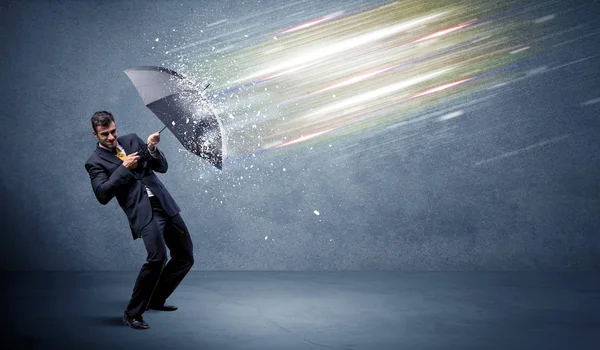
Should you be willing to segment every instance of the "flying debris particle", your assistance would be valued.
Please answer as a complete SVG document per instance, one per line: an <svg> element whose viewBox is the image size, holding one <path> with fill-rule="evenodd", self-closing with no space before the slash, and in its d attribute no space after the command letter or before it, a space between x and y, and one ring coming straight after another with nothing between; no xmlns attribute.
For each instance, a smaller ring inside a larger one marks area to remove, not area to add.
<svg viewBox="0 0 600 350"><path fill-rule="evenodd" d="M186 124L189 123L189 118L186 118Z"/></svg>
<svg viewBox="0 0 600 350"><path fill-rule="evenodd" d="M457 111L455 111L441 116L440 118L439 116L439 120L442 121L450 119L463 115L465 113L461 110Z"/></svg>
<svg viewBox="0 0 600 350"><path fill-rule="evenodd" d="M580 106L585 106L592 105L598 103L600 103L600 97L598 98L592 99L584 102L580 104L582 105Z"/></svg>
<svg viewBox="0 0 600 350"><path fill-rule="evenodd" d="M547 66L542 66L535 68L526 72L527 75L530 76L546 72L548 68Z"/></svg>
<svg viewBox="0 0 600 350"><path fill-rule="evenodd" d="M268 236L265 236L265 240L269 239L268 238Z"/></svg>
<svg viewBox="0 0 600 350"><path fill-rule="evenodd" d="M511 53L509 54L514 54L524 51L528 50L531 47L527 46L522 48L509 52Z"/></svg>
<svg viewBox="0 0 600 350"><path fill-rule="evenodd" d="M320 214L320 212L316 210L314 212L315 215L319 216Z"/></svg>
<svg viewBox="0 0 600 350"><path fill-rule="evenodd" d="M333 93L332 98L335 98L337 96L334 94Z"/></svg>
<svg viewBox="0 0 600 350"><path fill-rule="evenodd" d="M284 173L286 170L286 168L283 168Z"/></svg>
<svg viewBox="0 0 600 350"><path fill-rule="evenodd" d="M535 21L534 19L534 23L538 24L541 23L554 19L556 16L553 14L545 16L536 19Z"/></svg>
<svg viewBox="0 0 600 350"><path fill-rule="evenodd" d="M172 121L172 125L174 126L176 124L175 121Z"/></svg>
<svg viewBox="0 0 600 350"><path fill-rule="evenodd" d="M474 164L476 166L493 161L510 157L520 154L531 149L538 148L550 144L558 142L570 136L569 134L567 134L554 138L545 140L516 150L503 153L497 156L480 161Z"/></svg>
<svg viewBox="0 0 600 350"><path fill-rule="evenodd" d="M159 42L159 38L156 38L155 41L158 42Z"/></svg>
<svg viewBox="0 0 600 350"><path fill-rule="evenodd" d="M504 82L502 83L496 84L488 88L488 90L490 90L502 87L508 85L508 84Z"/></svg>
<svg viewBox="0 0 600 350"><path fill-rule="evenodd" d="M231 114L230 114L227 116L231 119L235 119L233 115Z"/></svg>

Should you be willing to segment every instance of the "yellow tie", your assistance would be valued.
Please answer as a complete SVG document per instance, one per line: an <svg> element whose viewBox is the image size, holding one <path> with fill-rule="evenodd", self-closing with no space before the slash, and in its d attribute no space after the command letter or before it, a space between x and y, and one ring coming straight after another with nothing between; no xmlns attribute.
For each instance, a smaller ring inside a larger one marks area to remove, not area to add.
<svg viewBox="0 0 600 350"><path fill-rule="evenodd" d="M123 161L126 159L126 154L120 151L121 150L117 147L115 147L115 152L114 150L115 155Z"/></svg>

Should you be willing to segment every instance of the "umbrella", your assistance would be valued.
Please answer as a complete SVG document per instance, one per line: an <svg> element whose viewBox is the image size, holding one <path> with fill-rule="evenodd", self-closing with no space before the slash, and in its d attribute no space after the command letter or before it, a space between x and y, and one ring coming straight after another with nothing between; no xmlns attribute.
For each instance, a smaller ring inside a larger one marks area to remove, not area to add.
<svg viewBox="0 0 600 350"><path fill-rule="evenodd" d="M186 149L206 160L219 169L222 169L222 165L226 155L225 133L220 119L210 104L193 85L193 84L175 71L163 67L147 66L140 66L125 70L125 72L136 88L144 103L165 125Z"/></svg>

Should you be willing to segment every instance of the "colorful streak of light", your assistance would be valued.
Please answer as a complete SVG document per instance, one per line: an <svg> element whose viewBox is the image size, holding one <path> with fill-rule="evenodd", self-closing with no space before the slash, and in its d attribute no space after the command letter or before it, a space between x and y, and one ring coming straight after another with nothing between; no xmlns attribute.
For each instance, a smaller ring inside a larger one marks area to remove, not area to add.
<svg viewBox="0 0 600 350"><path fill-rule="evenodd" d="M272 146L267 146L267 148L279 148L287 146L312 139L319 136L330 132L334 130L335 129L329 129L327 130L310 134L306 135L302 135L302 136L291 141L276 145Z"/></svg>
<svg viewBox="0 0 600 350"><path fill-rule="evenodd" d="M384 3L373 0L362 0L335 5L322 5L324 9L307 9L302 1L272 9L264 19L260 15L248 16L248 23L236 23L229 36L220 31L217 36L230 51L200 55L195 62L191 53L184 54L188 64L183 70L204 77L207 64L211 67L211 93L220 112L229 116L223 120L231 141L230 154L251 154L304 142L342 136L337 130L353 125L362 132L375 128L385 128L417 115L419 110L429 110L436 104L458 97L458 90L462 99L478 87L496 86L517 78L520 65L546 50L571 38L575 33L557 31L552 25L558 21L538 21L539 18L559 17L548 9L550 5L540 4L523 5L519 1L511 0L493 5L471 0L426 2L414 0ZM175 54L200 46L181 45L182 49L169 50ZM244 40L234 39L244 32ZM229 25L229 21L210 28ZM587 28L576 28L580 33ZM437 98L420 98L432 95ZM266 23L258 27L254 23Z"/></svg>
<svg viewBox="0 0 600 350"><path fill-rule="evenodd" d="M294 32L300 30L309 28L318 24L332 19L340 16L345 12L341 11L340 11L333 14L317 19L298 25L287 29L279 33L282 34L286 34Z"/></svg>
<svg viewBox="0 0 600 350"><path fill-rule="evenodd" d="M472 21L453 27L442 30L436 32L415 40L410 43L415 43L435 38L441 37L441 36L449 34L456 31L467 27L473 23L477 21L476 20L472 20Z"/></svg>
<svg viewBox="0 0 600 350"><path fill-rule="evenodd" d="M471 78L467 78L458 81L441 85L427 90L412 96L409 98L414 98L423 96L438 92L461 84L467 82L471 80Z"/></svg>
<svg viewBox="0 0 600 350"><path fill-rule="evenodd" d="M292 69L299 66L348 51L376 42L423 24L443 15L443 13L439 13L419 18L406 22L382 28L357 36L352 37L330 45L318 47L305 53L300 53L292 58L271 66L267 68L235 81L236 83L251 80L258 77L272 74L279 71Z"/></svg>

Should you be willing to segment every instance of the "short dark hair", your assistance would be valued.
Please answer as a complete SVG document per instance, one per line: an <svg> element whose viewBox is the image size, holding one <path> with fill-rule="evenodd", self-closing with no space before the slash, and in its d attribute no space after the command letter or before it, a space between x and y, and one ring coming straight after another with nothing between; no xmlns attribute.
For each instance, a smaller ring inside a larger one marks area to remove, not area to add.
<svg viewBox="0 0 600 350"><path fill-rule="evenodd" d="M96 128L99 126L108 127L114 120L113 114L107 111L96 111L91 118L91 121L94 132L96 132Z"/></svg>

